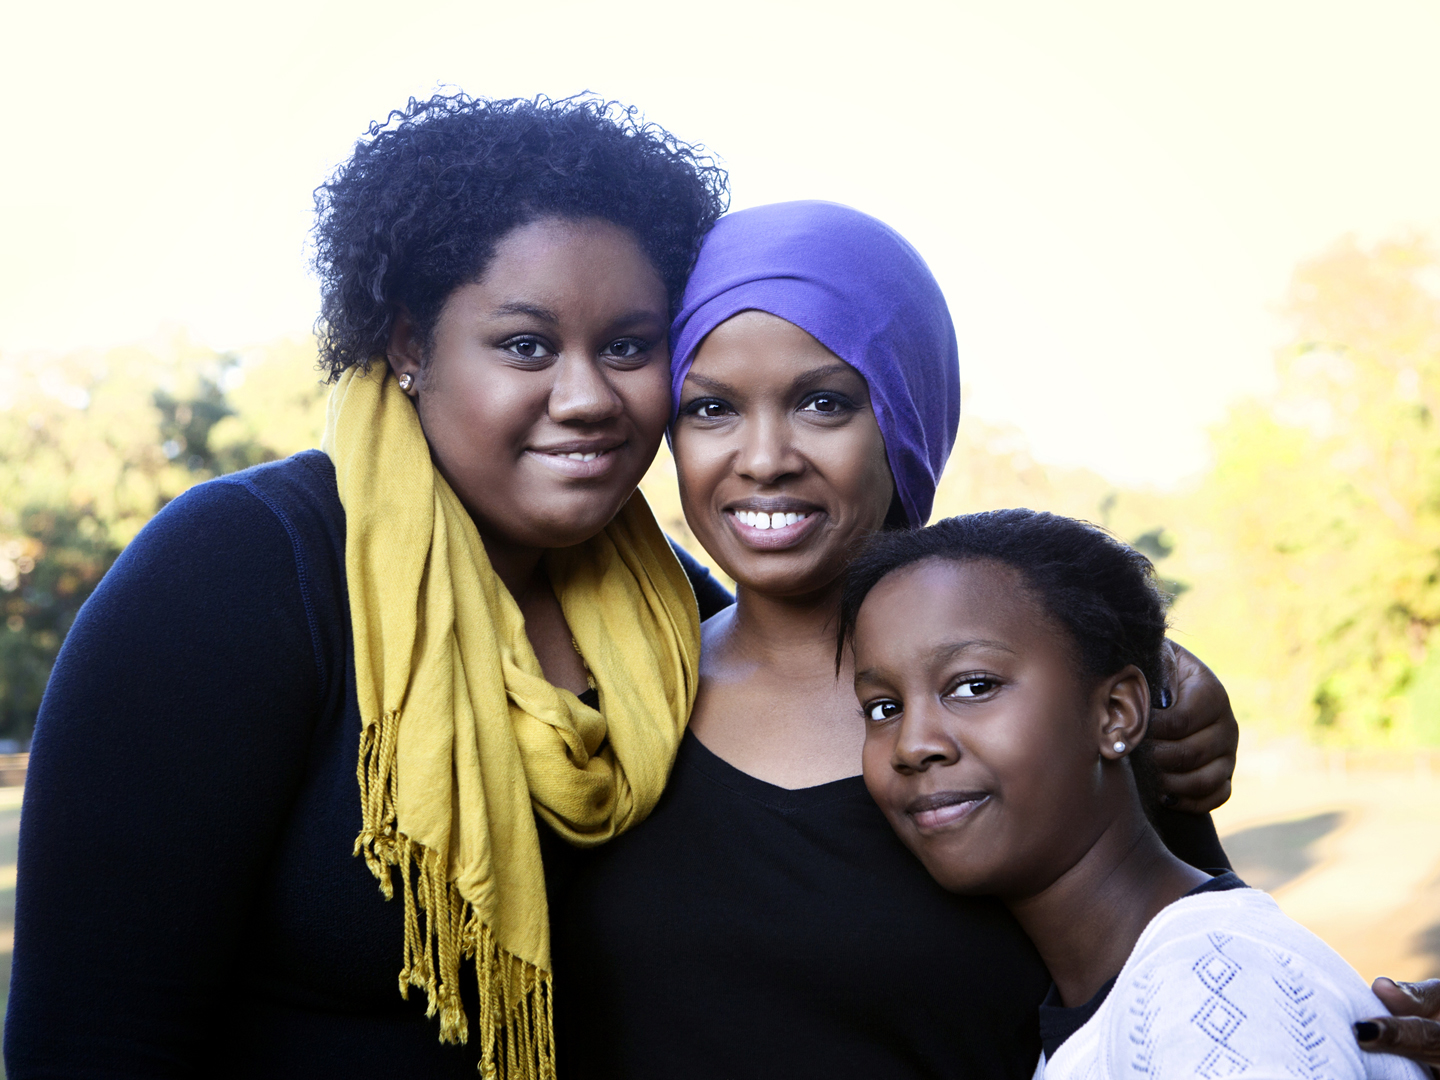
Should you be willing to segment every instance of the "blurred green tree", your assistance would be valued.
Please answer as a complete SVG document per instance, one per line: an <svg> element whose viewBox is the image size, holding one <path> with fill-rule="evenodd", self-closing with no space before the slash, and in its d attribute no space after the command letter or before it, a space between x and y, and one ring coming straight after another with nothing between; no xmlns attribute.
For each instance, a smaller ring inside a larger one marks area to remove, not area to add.
<svg viewBox="0 0 1440 1080"><path fill-rule="evenodd" d="M1294 342L1278 356L1279 387L1271 401L1240 404L1215 432L1216 464L1187 508L1187 545L1208 552L1208 561L1191 575L1207 584L1184 610L1238 697L1249 699L1274 727L1306 731L1323 742L1407 745L1440 743L1432 683L1420 676L1433 665L1433 630L1440 618L1440 427L1440 257L1423 237L1409 236L1362 248L1352 237L1298 268L1284 308L1295 328Z"/></svg>
<svg viewBox="0 0 1440 1080"><path fill-rule="evenodd" d="M326 392L313 368L313 342L283 342L250 353L218 355L179 338L152 349L129 348L32 364L0 357L0 648L0 738L27 739L56 653L79 609L124 546L162 506L197 482L318 444Z"/></svg>

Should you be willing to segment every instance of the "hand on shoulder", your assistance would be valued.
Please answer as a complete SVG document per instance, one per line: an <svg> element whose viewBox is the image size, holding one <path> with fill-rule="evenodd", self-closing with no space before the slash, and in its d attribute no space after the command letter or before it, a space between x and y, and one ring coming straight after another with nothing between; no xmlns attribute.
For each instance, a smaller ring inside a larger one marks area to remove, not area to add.
<svg viewBox="0 0 1440 1080"><path fill-rule="evenodd" d="M1214 673L1190 651L1167 639L1169 683L1173 701L1166 709L1152 708L1148 740L1153 746L1153 759L1160 770L1167 805L1190 813L1206 813L1225 803L1230 795L1240 732L1226 690Z"/></svg>

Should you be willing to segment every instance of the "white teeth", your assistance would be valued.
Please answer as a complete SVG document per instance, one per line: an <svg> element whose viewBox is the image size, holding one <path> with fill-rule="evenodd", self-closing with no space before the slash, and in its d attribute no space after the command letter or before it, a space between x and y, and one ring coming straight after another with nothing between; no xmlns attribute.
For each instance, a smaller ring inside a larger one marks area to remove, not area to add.
<svg viewBox="0 0 1440 1080"><path fill-rule="evenodd" d="M563 455L569 459L579 461L588 462L593 460L599 455L595 452L584 453L578 452L573 452Z"/></svg>
<svg viewBox="0 0 1440 1080"><path fill-rule="evenodd" d="M776 513L770 514L745 510L734 511L737 519L743 524L751 528L762 531L784 528L799 523L807 518L808 514L792 513Z"/></svg>

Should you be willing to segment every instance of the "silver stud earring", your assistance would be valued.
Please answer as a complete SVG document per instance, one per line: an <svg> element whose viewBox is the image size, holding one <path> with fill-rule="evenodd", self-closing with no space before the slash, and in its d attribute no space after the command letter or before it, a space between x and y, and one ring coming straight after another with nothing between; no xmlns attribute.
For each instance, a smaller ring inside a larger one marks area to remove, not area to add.
<svg viewBox="0 0 1440 1080"><path fill-rule="evenodd" d="M1126 743L1122 741L1116 741L1113 745L1114 752L1118 754L1124 754L1127 748Z"/></svg>
<svg viewBox="0 0 1440 1080"><path fill-rule="evenodd" d="M398 381L399 386L402 391L407 392L410 390L413 384L413 379L412 375L408 373L404 373L399 376Z"/></svg>

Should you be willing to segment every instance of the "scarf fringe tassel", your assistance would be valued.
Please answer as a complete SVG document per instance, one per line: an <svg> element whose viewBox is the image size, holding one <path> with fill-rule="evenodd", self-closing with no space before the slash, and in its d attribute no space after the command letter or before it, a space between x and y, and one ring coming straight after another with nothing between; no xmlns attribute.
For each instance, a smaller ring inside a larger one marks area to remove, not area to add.
<svg viewBox="0 0 1440 1080"><path fill-rule="evenodd" d="M398 870L402 888L405 930L404 961L399 976L400 995L407 998L412 987L426 992L428 1017L440 1016L440 1042L451 1044L468 1043L469 1027L459 988L459 971L462 960L474 959L478 979L481 1056L478 1068L485 1080L555 1080L552 974L500 948L491 929L448 879L442 855L396 832L394 765L400 714L392 711L362 731L357 776L361 793L362 825L353 854L362 855L388 901L395 896L394 870Z"/></svg>

